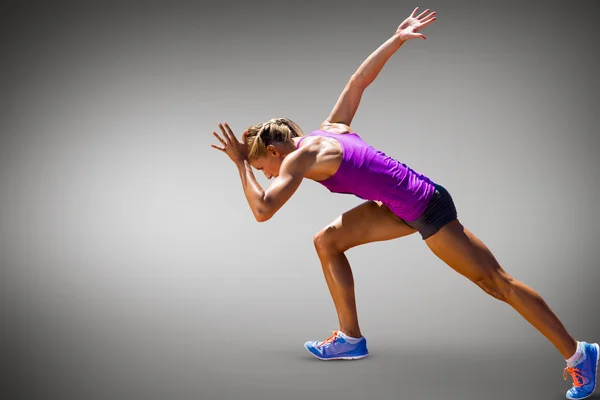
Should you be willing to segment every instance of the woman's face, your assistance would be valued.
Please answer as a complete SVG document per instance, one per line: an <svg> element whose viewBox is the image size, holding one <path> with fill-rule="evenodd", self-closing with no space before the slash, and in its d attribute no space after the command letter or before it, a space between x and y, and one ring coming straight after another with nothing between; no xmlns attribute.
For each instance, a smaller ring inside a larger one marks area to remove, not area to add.
<svg viewBox="0 0 600 400"><path fill-rule="evenodd" d="M271 179L273 177L278 177L279 173L283 159L278 151L276 155L270 153L265 156L250 162L252 167L263 172L267 179Z"/></svg>

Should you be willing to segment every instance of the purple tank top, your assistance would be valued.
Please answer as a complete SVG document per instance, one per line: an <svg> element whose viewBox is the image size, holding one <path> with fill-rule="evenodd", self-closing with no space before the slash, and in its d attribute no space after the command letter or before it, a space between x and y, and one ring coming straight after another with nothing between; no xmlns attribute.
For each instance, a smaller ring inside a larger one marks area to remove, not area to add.
<svg viewBox="0 0 600 400"><path fill-rule="evenodd" d="M434 183L426 176L416 172L404 164L380 151L375 149L360 138L359 134L353 133L337 134L321 130L316 130L298 140L298 147L303 139L308 136L322 136L334 138L341 143L343 150L343 156L339 168L333 176L319 183L334 193L352 194L362 199L379 201L386 205L394 214L408 222L414 221L423 213L435 191Z"/></svg>

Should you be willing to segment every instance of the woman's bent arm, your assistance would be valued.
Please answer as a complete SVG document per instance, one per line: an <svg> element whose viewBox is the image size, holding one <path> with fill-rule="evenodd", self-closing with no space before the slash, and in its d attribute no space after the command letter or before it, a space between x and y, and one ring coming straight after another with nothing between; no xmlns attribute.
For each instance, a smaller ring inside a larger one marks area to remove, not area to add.
<svg viewBox="0 0 600 400"><path fill-rule="evenodd" d="M306 171L315 163L318 152L306 148L291 152L282 162L279 175L265 192L257 181L253 173L251 165L247 158L248 150L244 143L247 131L243 134L241 143L237 138L227 123L223 124L219 123L223 138L213 131L213 134L223 147L211 144L212 147L228 155L238 168L244 193L253 214L258 222L269 220L275 212L285 204L300 185Z"/></svg>
<svg viewBox="0 0 600 400"><path fill-rule="evenodd" d="M261 215L264 208L264 200L265 192L257 181L253 173L252 167L248 161L245 159L240 162L235 164L237 165L244 193L252 212L256 219L256 220L260 222Z"/></svg>
<svg viewBox="0 0 600 400"><path fill-rule="evenodd" d="M280 169L280 174L265 191L258 183L253 173L250 163L246 160L237 163L244 193L255 219L259 222L263 222L268 220L288 201L298 188L304 177L305 172L314 164L316 157L314 152L298 150L288 155L283 162Z"/></svg>

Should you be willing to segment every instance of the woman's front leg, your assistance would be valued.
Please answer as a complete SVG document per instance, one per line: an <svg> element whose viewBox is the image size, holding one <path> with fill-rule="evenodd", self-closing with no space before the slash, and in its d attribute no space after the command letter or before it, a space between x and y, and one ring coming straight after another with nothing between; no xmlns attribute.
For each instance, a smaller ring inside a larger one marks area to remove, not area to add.
<svg viewBox="0 0 600 400"><path fill-rule="evenodd" d="M346 335L357 338L362 336L358 321L356 306L353 274L348 260L344 252L359 245L374 242L394 239L417 232L395 215L385 206L373 201L368 201L343 214L332 223L315 235L314 242L322 267L325 278L337 312L341 331Z"/></svg>

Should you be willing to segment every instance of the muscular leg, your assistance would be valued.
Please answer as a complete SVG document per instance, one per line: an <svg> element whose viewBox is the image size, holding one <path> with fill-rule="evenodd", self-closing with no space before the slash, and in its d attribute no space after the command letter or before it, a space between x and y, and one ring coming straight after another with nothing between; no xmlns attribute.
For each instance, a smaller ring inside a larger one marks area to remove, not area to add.
<svg viewBox="0 0 600 400"><path fill-rule="evenodd" d="M438 232L426 240L426 244L439 258L459 273L471 280L487 293L496 298L509 304L549 340L559 351L566 360L576 352L577 343L538 293L529 287L513 278L503 270L491 252L482 241L461 225L460 221L456 220L445 226Z"/></svg>
<svg viewBox="0 0 600 400"><path fill-rule="evenodd" d="M368 201L343 214L314 236L315 247L322 265L323 272L337 312L341 331L352 337L361 337L356 308L353 277L351 268L344 252L351 248L365 243L388 240L412 234L416 231L395 215L385 206L373 201Z"/></svg>

